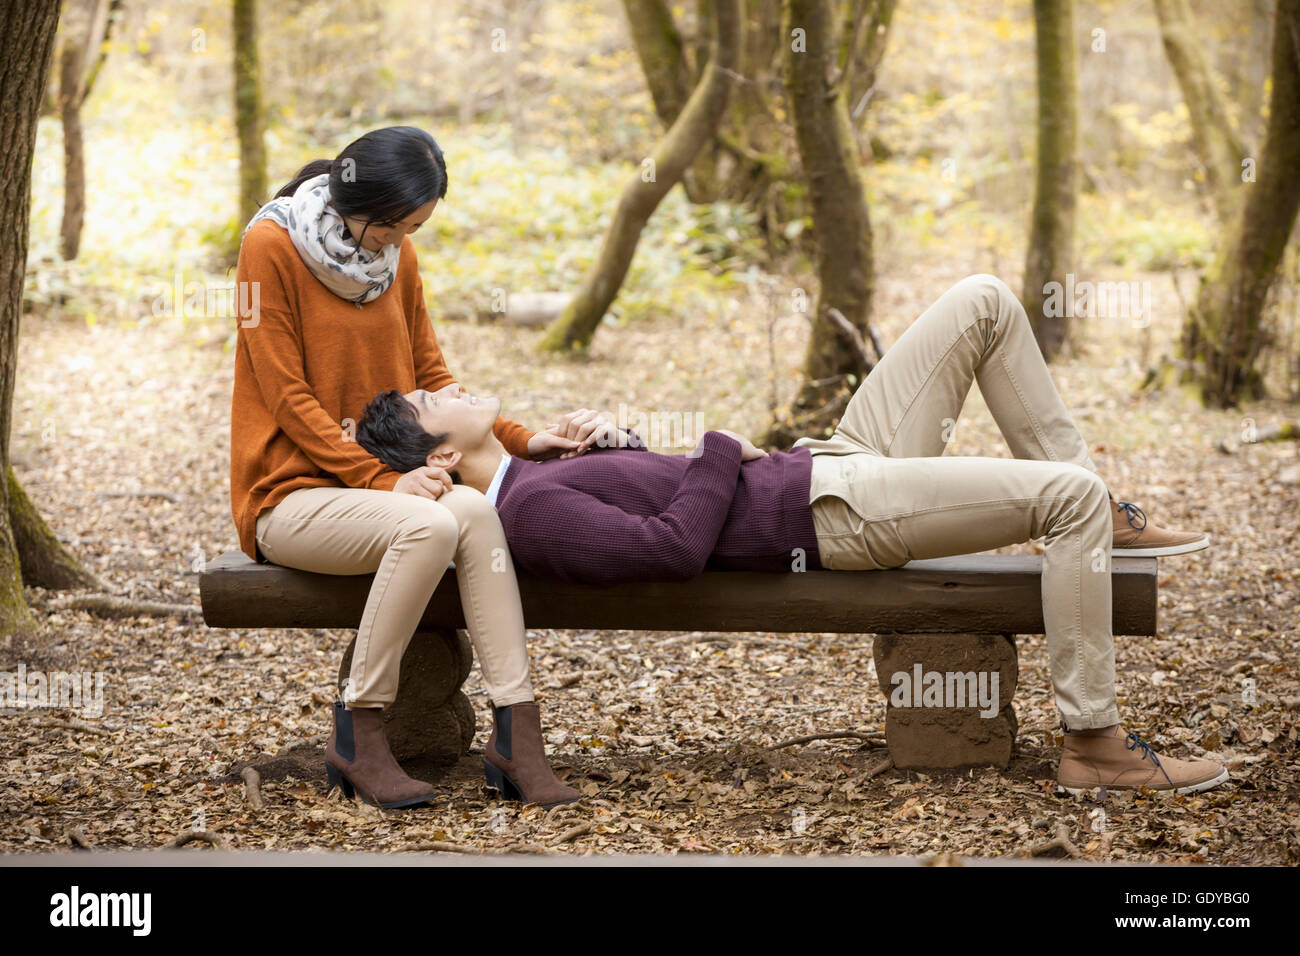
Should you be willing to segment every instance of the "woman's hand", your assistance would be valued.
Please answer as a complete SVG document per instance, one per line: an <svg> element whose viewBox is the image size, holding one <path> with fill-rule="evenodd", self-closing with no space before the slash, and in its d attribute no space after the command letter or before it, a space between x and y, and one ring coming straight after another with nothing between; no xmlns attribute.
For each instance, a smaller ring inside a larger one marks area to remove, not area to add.
<svg viewBox="0 0 1300 956"><path fill-rule="evenodd" d="M402 475L394 485L393 492L412 494L435 500L455 486L450 476L442 467L427 465L415 469Z"/></svg>
<svg viewBox="0 0 1300 956"><path fill-rule="evenodd" d="M549 426L547 431L538 432L533 434L528 441L527 450L530 457L535 460L545 460L559 456L578 447L578 443L564 436L553 432Z"/></svg>

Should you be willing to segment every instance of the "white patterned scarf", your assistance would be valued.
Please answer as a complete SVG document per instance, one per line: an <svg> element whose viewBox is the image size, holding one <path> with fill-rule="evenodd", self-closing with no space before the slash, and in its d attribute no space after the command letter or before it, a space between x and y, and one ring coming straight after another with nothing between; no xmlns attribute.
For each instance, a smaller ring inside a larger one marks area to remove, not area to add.
<svg viewBox="0 0 1300 956"><path fill-rule="evenodd" d="M317 278L334 294L359 306L378 297L392 285L396 278L400 249L398 245L384 245L377 253L364 249L353 239L344 239L345 223L330 201L328 172L301 182L292 197L279 197L263 205L245 227L244 234L260 219L270 218L286 229L303 261Z"/></svg>

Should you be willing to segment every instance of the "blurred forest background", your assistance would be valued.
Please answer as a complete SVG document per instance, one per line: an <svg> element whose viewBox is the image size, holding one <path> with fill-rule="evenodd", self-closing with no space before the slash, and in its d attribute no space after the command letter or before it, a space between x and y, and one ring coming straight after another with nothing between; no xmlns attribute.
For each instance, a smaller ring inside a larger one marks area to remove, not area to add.
<svg viewBox="0 0 1300 956"><path fill-rule="evenodd" d="M619 2L263 3L255 11L256 80L265 154L241 157L233 85L236 9L253 3L81 3L107 12L106 40L84 60L92 81L75 125L84 159L85 224L68 265L59 91L67 49L53 70L34 171L27 309L49 307L132 324L179 270L185 282L220 285L255 197L263 201L310 157L328 157L369 127L410 122L431 130L449 157L450 193L431 227L415 237L434 320L498 319L510 294L537 291L574 292L598 251L624 182L638 174L703 71L712 32L709 3L630 2L640 48ZM1149 282L1177 300L1152 309L1151 326L1104 316L1078 337L1099 333L1148 371L1170 348L1223 239L1231 208L1219 205L1225 178L1262 150L1271 82L1272 0L1124 2L1073 3L1074 93L1051 101L1054 114L1077 110L1077 239L1063 266L1080 281ZM858 76L843 88L871 221L870 272L878 279L990 271L1021 288L1035 191L1037 68L1033 4L1016 0L971 2L853 0L832 5L834 42L855 47ZM746 0L742 82L736 82L717 128L649 222L622 290L601 315L608 326L717 308L720 301L778 297L780 317L746 310L750 322L786 317L790 288L812 289L813 206L802 170L789 94L782 87L779 0ZM1273 396L1300 397L1300 339L1295 328L1296 252L1290 244L1262 310L1256 370ZM1162 40L1162 25L1202 67L1199 109L1193 114ZM1225 174L1212 151L1223 134L1240 150ZM1226 125L1219 133L1196 127L1202 111ZM860 324L890 316L880 305L852 319ZM1211 389L1213 399L1236 400L1243 390Z"/></svg>
<svg viewBox="0 0 1300 956"><path fill-rule="evenodd" d="M39 632L41 653L114 667L118 700L160 759L121 771L100 818L105 841L148 844L171 826L122 816L142 779L183 808L181 771L202 775L242 746L271 752L321 723L345 631L230 638L197 619L195 576L205 560L236 546L227 489L235 314L228 295L240 232L254 210L312 158L330 158L367 129L404 123L429 129L447 156L449 193L414 241L434 326L450 368L471 391L502 395L505 415L537 429L572 407L677 411L775 447L831 427L851 388L918 314L954 282L976 271L998 274L1023 298L1061 391L1110 481L1164 524L1204 527L1216 544L1202 559L1161 563L1162 640L1123 648L1127 701L1153 720L1152 738L1276 771L1251 805L1259 818L1229 838L1210 796L1203 821L1153 838L1148 822L1104 850L1109 858L1300 859L1296 809L1294 628L1297 617L1300 381L1299 262L1294 234L1300 175L1300 5L1294 0L477 0L66 1L38 90L24 281L8 286L7 508L22 561L21 607L8 603L6 629ZM884 702L840 686L869 667L869 643L824 654L728 653L729 736L744 723L773 736L881 720ZM618 730L578 731L617 691L593 680L554 693L576 763L618 751ZM69 768L33 790L50 808L22 806L16 842L57 842L61 793L97 783ZM6 0L4 55L6 84L41 59L34 3ZM1133 289L1125 307L1057 317L1044 302L1045 281ZM905 824L810 847L964 846L910 816ZM772 716L775 669L826 690L827 717ZM976 393L947 453L1009 455ZM532 643L541 674L571 665L578 639L550 631ZM715 746L679 736L690 720L646 712L641 734L665 733L674 748ZM1046 698L1027 703L1021 736L1050 743L1055 722ZM1023 647L1021 686L1047 687L1045 652L1031 637ZM717 825L701 846L762 846L762 832ZM614 656L630 675L672 659L632 643ZM1245 676L1258 675L1263 703L1243 715L1228 706ZM1008 853L1026 836L1013 821L978 838ZM710 684L714 657L693 655L680 682ZM811 780L840 758L813 748L803 769ZM813 57L788 55L795 23ZM1036 767L1014 771L1033 804ZM6 207L4 225L25 235L28 224ZM1230 709L1206 719L1193 699ZM248 703L251 713L222 712L220 701ZM47 758L31 737L26 761Z"/></svg>

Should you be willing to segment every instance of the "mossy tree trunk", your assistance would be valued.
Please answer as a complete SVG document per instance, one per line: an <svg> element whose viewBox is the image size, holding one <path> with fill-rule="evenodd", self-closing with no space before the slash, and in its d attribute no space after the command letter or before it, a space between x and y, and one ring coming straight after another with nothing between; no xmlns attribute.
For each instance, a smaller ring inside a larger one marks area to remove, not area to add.
<svg viewBox="0 0 1300 956"><path fill-rule="evenodd" d="M1229 85L1228 101L1237 108L1237 128L1247 155L1255 155L1256 144L1262 141L1266 118L1261 114L1267 92L1266 83L1271 64L1268 54L1271 46L1274 0L1242 0L1239 14L1245 21L1245 32L1248 37L1247 48L1260 51L1260 55L1235 57L1224 65L1224 75Z"/></svg>
<svg viewBox="0 0 1300 956"><path fill-rule="evenodd" d="M62 126L64 151L64 207L61 228L61 256L68 261L77 258L84 223L86 186L84 142L81 112L103 60L104 44L111 24L109 0L66 0L58 54L59 63L57 104Z"/></svg>
<svg viewBox="0 0 1300 956"><path fill-rule="evenodd" d="M683 186L691 201L700 205L721 200L744 204L752 210L771 253L788 246L787 225L807 218L811 208L794 158L797 151L781 80L783 41L780 31L781 0L743 0L746 29L739 70L745 80L735 89L717 134L700 151L684 175ZM671 126L708 62L712 30L711 0L698 0L695 35L689 42L674 21L667 0L624 0L630 30L658 116L666 128ZM833 0L834 16L843 23L839 45L840 85L843 89L854 128L863 125L897 0Z"/></svg>
<svg viewBox="0 0 1300 956"><path fill-rule="evenodd" d="M1245 200L1239 204L1213 262L1201 278L1196 302L1184 326L1183 357L1191 362L1205 403L1223 408L1264 394L1257 363L1266 340L1261 327L1261 313L1300 208L1300 52L1300 0L1277 0L1272 56L1272 85L1268 125L1254 183L1245 184Z"/></svg>
<svg viewBox="0 0 1300 956"><path fill-rule="evenodd" d="M6 93L0 101L0 234L6 238L0 251L0 469L9 474L10 437L29 232L31 174L38 117L47 86L58 19L58 4L43 0L0 0L0 23L22 24L22 29L0 30L0 86ZM9 516L11 487L6 479L0 492L3 497L0 525L0 635L15 634L33 623L23 592L19 557Z"/></svg>
<svg viewBox="0 0 1300 956"><path fill-rule="evenodd" d="M88 571L64 548L25 493L11 468L7 472L8 495L7 512L20 564L23 585L54 590L77 589L104 590L104 586L95 575Z"/></svg>
<svg viewBox="0 0 1300 956"><path fill-rule="evenodd" d="M758 215L761 227L768 235L778 231L783 222L808 213L800 195L788 196L790 184L799 184L795 148L781 76L781 0L745 0L746 35L741 55L741 70L746 80L736 90L714 141L702 152L709 161L717 199L746 204Z"/></svg>
<svg viewBox="0 0 1300 956"><path fill-rule="evenodd" d="M1241 163L1247 154L1230 116L1224 99L1197 40L1197 30L1186 0L1155 0L1163 45L1182 92L1192 129L1193 150L1204 171L1205 184L1219 219L1224 222L1230 221L1242 191Z"/></svg>
<svg viewBox="0 0 1300 956"><path fill-rule="evenodd" d="M264 137L264 113L262 109L256 21L256 0L233 0L234 71L234 97L236 125L240 151L240 171L239 224L247 223L266 200L267 186L266 155Z"/></svg>
<svg viewBox="0 0 1300 956"><path fill-rule="evenodd" d="M870 369L863 366L861 358L845 346L835 326L826 315L834 307L859 330L867 330L874 285L870 221L846 99L838 82L841 78L832 8L828 0L785 0L781 33L786 43L783 73L792 111L800 161L811 199L818 282L818 289L802 373L803 383L787 414L773 424L761 442L770 447L787 447L800 436L824 437L832 431L852 391Z"/></svg>
<svg viewBox="0 0 1300 956"><path fill-rule="evenodd" d="M668 191L678 183L702 146L712 139L738 76L736 70L743 26L740 14L740 0L715 0L715 36L709 65L696 88L664 138L623 190L598 256L566 310L550 326L539 347L545 351L565 351L587 348L601 319L616 296L630 266L644 226Z"/></svg>
<svg viewBox="0 0 1300 956"><path fill-rule="evenodd" d="M779 51L780 0L741 0L746 26L737 71L744 79L733 88L727 111L716 132L697 152L680 180L689 202L704 204L722 201L748 204L757 213L763 233L771 233L770 215L773 197L793 174L793 167L783 153L789 145L789 133L779 118L780 104L772 104L764 90L772 82L774 53ZM624 0L629 26L654 107L665 129L671 127L707 68L715 33L711 0L699 0L695 7L695 35L688 41L682 34L664 0Z"/></svg>
<svg viewBox="0 0 1300 956"><path fill-rule="evenodd" d="M844 5L845 20L841 33L839 63L843 74L839 81L845 95L851 123L855 129L861 128L868 114L867 108L876 86L879 68L885 54L892 17L897 5L897 0L849 0Z"/></svg>
<svg viewBox="0 0 1300 956"><path fill-rule="evenodd" d="M623 0L623 7L630 33L657 115L666 128L670 128L683 109L695 84L683 38L674 21L666 0ZM696 203L712 201L711 186L697 181L696 166L700 166L700 174L708 175L709 157L702 151L683 175L683 186L689 198Z"/></svg>
<svg viewBox="0 0 1300 956"><path fill-rule="evenodd" d="M703 75L714 34L713 23L714 14L710 0L698 0L696 17L698 27L693 44L688 45L676 23L666 0L622 0L631 37L658 117L666 130L674 124ZM698 204L712 203L719 198L716 139L701 146L683 174L682 186L691 202ZM750 37L763 29L763 24L747 18ZM739 73L748 76L742 47ZM731 100L733 109L737 93L733 90Z"/></svg>
<svg viewBox="0 0 1300 956"><path fill-rule="evenodd" d="M1037 79L1037 150L1035 191L1026 261L1022 299L1042 354L1050 361L1059 354L1069 334L1069 309L1057 315L1048 313L1049 283L1066 284L1066 275L1074 270L1075 225L1079 172L1077 147L1078 101L1077 59L1074 35L1073 0L1035 0Z"/></svg>
<svg viewBox="0 0 1300 956"><path fill-rule="evenodd" d="M755 214L772 253L785 247L802 248L800 239L789 242L786 226L812 216L811 202L797 162L798 149L787 91L783 81L785 52L790 38L781 32L782 3L778 0L747 0L749 29L742 61L747 81L737 90L716 142L704 151L714 157L717 198L746 204ZM896 0L830 0L830 15L836 28L833 46L836 52L826 81L844 97L849 122L856 135L870 116L868 105L874 91L878 69L885 52Z"/></svg>

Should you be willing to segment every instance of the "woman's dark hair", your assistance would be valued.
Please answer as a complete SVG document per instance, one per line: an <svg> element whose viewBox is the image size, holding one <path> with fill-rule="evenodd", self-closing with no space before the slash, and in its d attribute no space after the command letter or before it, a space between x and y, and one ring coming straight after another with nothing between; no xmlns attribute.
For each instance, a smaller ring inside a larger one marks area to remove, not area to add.
<svg viewBox="0 0 1300 956"><path fill-rule="evenodd" d="M437 449L447 438L446 434L431 434L421 426L414 406L395 388L379 394L367 404L357 428L356 439L359 444L393 470L404 474L426 465L428 454ZM461 483L459 474L454 471L449 474L455 484Z"/></svg>
<svg viewBox="0 0 1300 956"><path fill-rule="evenodd" d="M292 180L277 192L275 198L291 196L304 181L328 172L331 205L343 216L386 225L397 223L421 206L446 195L447 175L442 151L429 132L410 126L393 126L370 131L347 145L334 160L318 159L307 163Z"/></svg>

